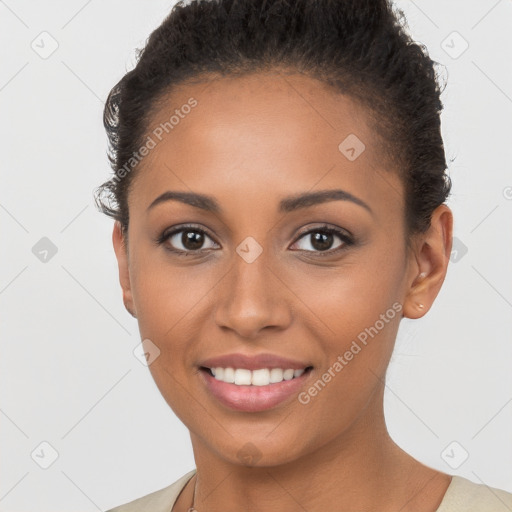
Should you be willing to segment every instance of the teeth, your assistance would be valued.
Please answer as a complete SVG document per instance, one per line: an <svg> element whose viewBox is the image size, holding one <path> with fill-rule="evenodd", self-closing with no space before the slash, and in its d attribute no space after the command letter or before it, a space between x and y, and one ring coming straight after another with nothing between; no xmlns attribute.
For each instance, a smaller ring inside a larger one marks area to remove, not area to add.
<svg viewBox="0 0 512 512"><path fill-rule="evenodd" d="M282 381L283 379L283 370L279 368L274 368L270 370L270 383L277 383Z"/></svg>
<svg viewBox="0 0 512 512"><path fill-rule="evenodd" d="M294 375L294 370L292 369L287 369L283 372L283 376L284 380L289 380L293 379Z"/></svg>
<svg viewBox="0 0 512 512"><path fill-rule="evenodd" d="M238 385L250 385L251 383L251 371L246 369L236 369L234 373L234 383ZM223 380L222 377L219 377L219 380ZM217 368L217 371L219 371L219 368Z"/></svg>
<svg viewBox="0 0 512 512"><path fill-rule="evenodd" d="M230 383L234 383L235 381L235 372L233 368L225 368L224 371L224 379L223 377L224 382Z"/></svg>
<svg viewBox="0 0 512 512"><path fill-rule="evenodd" d="M287 369L275 368L269 369L265 368L256 370L240 369L216 367L210 369L216 380L220 380L224 382L231 383L238 385L244 385L263 386L281 382L284 380L290 380L294 378L299 377L304 373L305 369Z"/></svg>
<svg viewBox="0 0 512 512"><path fill-rule="evenodd" d="M252 371L251 385L259 386L268 385L270 382L270 373L269 369L260 369Z"/></svg>

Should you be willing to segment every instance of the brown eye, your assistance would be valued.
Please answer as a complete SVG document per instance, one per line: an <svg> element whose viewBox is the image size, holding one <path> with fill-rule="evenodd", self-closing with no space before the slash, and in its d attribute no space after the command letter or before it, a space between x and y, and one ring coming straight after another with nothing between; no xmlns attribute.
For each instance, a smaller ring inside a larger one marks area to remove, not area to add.
<svg viewBox="0 0 512 512"><path fill-rule="evenodd" d="M180 253L198 252L205 249L211 249L219 247L204 230L194 227L183 227L163 234L159 239L159 243L165 244L169 246L168 249Z"/></svg>
<svg viewBox="0 0 512 512"><path fill-rule="evenodd" d="M327 252L331 253L343 248L345 246L352 245L353 242L347 234L339 230L327 227L310 230L302 235L294 245L299 245L298 248L300 250L312 252ZM302 243L302 247L298 244Z"/></svg>
<svg viewBox="0 0 512 512"><path fill-rule="evenodd" d="M205 235L202 233L190 231L182 231L180 241L183 246L184 246L185 250L197 250L201 248L204 243Z"/></svg>

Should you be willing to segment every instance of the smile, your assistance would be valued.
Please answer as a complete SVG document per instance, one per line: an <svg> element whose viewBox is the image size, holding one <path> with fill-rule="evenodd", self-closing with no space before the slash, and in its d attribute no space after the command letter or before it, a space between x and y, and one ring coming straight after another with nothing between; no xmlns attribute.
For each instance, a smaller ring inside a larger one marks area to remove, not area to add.
<svg viewBox="0 0 512 512"><path fill-rule="evenodd" d="M245 368L219 367L200 367L199 374L208 394L221 405L235 411L254 413L268 410L292 400L305 388L313 367L309 366L302 369L263 368L251 370Z"/></svg>
<svg viewBox="0 0 512 512"><path fill-rule="evenodd" d="M238 368L237 369L229 367L226 368L220 367L210 368L210 372L215 379L227 383L234 384L240 386L264 386L290 380L299 377L305 372L306 368L300 369L265 368L253 370Z"/></svg>

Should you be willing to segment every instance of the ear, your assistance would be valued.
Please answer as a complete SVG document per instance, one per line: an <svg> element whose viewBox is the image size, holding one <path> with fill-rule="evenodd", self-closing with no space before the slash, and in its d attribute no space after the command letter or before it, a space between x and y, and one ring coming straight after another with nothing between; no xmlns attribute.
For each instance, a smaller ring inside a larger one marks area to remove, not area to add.
<svg viewBox="0 0 512 512"><path fill-rule="evenodd" d="M114 249L118 263L119 273L119 280L122 288L123 298L123 302L128 312L134 317L136 316L131 289L129 269L129 265L128 252L125 238L122 231L121 225L119 221L115 221L112 238Z"/></svg>
<svg viewBox="0 0 512 512"><path fill-rule="evenodd" d="M408 290L403 309L403 316L414 319L422 317L431 307L444 281L450 259L452 244L453 215L449 207L443 204L434 209L431 219L431 224L428 230L418 236L414 243L414 263L411 267L411 274L408 285Z"/></svg>

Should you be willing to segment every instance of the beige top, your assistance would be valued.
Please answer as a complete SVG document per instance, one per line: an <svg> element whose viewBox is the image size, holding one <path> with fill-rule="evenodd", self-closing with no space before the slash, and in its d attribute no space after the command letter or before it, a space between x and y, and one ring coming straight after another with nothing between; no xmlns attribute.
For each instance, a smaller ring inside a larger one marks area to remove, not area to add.
<svg viewBox="0 0 512 512"><path fill-rule="evenodd" d="M502 490L475 483L462 477L454 475L441 503L436 512L512 512L512 494ZM192 470L171 485L125 504L111 509L106 512L171 512L179 494L196 470Z"/></svg>

